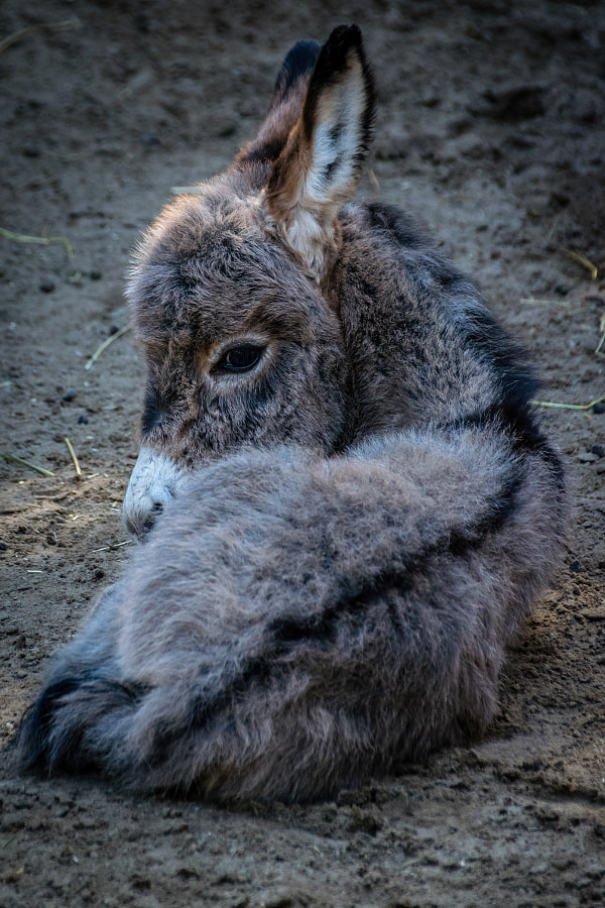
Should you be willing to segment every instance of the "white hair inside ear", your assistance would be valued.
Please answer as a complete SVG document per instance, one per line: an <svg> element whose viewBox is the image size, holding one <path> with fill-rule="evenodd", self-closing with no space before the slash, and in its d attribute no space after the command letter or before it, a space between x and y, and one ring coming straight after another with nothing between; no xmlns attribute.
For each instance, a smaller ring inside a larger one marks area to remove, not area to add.
<svg viewBox="0 0 605 908"><path fill-rule="evenodd" d="M301 115L275 165L265 198L271 216L283 238L317 280L321 278L328 253L334 244L334 224L340 207L353 196L356 190L369 139L373 107L373 82L364 57L359 30L354 27L338 29L322 49L311 77Z"/></svg>

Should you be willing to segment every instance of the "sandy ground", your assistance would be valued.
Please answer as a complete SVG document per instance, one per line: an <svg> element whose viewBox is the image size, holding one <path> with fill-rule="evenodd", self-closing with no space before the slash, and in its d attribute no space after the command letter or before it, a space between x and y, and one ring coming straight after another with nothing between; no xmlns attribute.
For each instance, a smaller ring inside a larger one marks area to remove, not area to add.
<svg viewBox="0 0 605 908"><path fill-rule="evenodd" d="M383 198L407 207L429 226L456 262L474 275L499 316L528 344L544 378L543 399L585 404L605 394L605 356L595 354L605 312L605 282L565 255L572 248L605 269L605 3L520 3L363 0L341 9L331 2L226 4L215 2L8 0L0 11L0 36L46 22L1 51L2 227L25 234L69 237L74 255L59 245L27 245L0 237L2 447L53 471L47 478L12 463L1 464L0 744L6 744L39 682L47 656L72 633L98 590L118 574L129 550L118 509L134 458L143 373L128 334L115 341L88 372L84 364L101 342L128 322L121 291L128 258L139 231L179 187L219 170L261 119L281 57L299 37L325 37L335 23L358 21L378 73L379 109L373 166ZM605 905L605 522L605 406L582 410L544 410L544 423L567 456L578 508L561 572L511 655L503 685L501 710L491 736L474 747L437 754L428 764L314 808L259 807L233 812L186 802L136 799L93 780L37 781L15 777L10 749L0 754L0 904L4 906L360 906ZM76 482L64 435L75 445L84 476Z"/></svg>

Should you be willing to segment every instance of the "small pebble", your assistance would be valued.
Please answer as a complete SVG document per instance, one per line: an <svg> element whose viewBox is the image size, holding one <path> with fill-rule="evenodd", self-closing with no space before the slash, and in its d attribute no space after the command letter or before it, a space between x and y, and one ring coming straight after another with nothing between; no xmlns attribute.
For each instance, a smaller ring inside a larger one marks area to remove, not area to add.
<svg viewBox="0 0 605 908"><path fill-rule="evenodd" d="M573 560L569 565L569 570L574 573L579 573L583 571L584 570L581 564L578 560Z"/></svg>
<svg viewBox="0 0 605 908"><path fill-rule="evenodd" d="M65 402L69 402L75 399L77 395L77 391L74 389L67 389L63 395L61 399Z"/></svg>
<svg viewBox="0 0 605 908"><path fill-rule="evenodd" d="M90 279L94 281L100 280L102 276L101 272L97 270L92 270L89 274Z"/></svg>
<svg viewBox="0 0 605 908"><path fill-rule="evenodd" d="M598 457L595 453L589 452L582 452L577 455L577 460L582 463L592 463L597 461Z"/></svg>
<svg viewBox="0 0 605 908"><path fill-rule="evenodd" d="M596 455L597 458L602 458L605 454L605 447L601 445L595 444L590 449L592 454Z"/></svg>
<svg viewBox="0 0 605 908"><path fill-rule="evenodd" d="M118 326L114 324L112 324L109 329L109 335L111 336L117 333L119 330Z"/></svg>
<svg viewBox="0 0 605 908"><path fill-rule="evenodd" d="M40 291L46 293L52 293L55 289L55 284L51 281L43 281L39 286Z"/></svg>
<svg viewBox="0 0 605 908"><path fill-rule="evenodd" d="M87 416L82 414L78 417L77 423L78 421L78 424L82 424L86 425L89 421Z"/></svg>
<svg viewBox="0 0 605 908"><path fill-rule="evenodd" d="M592 408L593 413L598 414L600 414L605 413L605 402L601 402L594 404Z"/></svg>

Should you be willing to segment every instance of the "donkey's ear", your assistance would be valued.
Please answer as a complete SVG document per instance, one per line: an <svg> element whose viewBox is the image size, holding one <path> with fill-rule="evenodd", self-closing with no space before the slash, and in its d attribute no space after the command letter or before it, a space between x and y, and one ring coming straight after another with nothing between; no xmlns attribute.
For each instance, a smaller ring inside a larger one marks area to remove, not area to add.
<svg viewBox="0 0 605 908"><path fill-rule="evenodd" d="M265 119L256 138L242 148L236 158L236 166L241 168L251 163L272 164L283 150L291 130L300 117L309 80L321 49L317 42L310 40L302 40L293 46L284 59L278 74L271 103ZM267 172L262 169L259 175L249 171L253 180L260 179L261 184L267 181Z"/></svg>
<svg viewBox="0 0 605 908"><path fill-rule="evenodd" d="M267 208L289 246L297 253L317 279L321 277L327 252L333 244L336 215L341 205L352 197L355 192L370 138L373 114L374 96L373 79L364 55L360 30L355 26L342 26L334 30L320 52L309 83L301 115L291 131L285 147L275 162L265 195Z"/></svg>
<svg viewBox="0 0 605 908"><path fill-rule="evenodd" d="M270 112L281 106L296 87L297 83L301 80L308 81L317 61L322 46L316 40L300 40L290 49L283 61L276 80L273 97L270 108Z"/></svg>

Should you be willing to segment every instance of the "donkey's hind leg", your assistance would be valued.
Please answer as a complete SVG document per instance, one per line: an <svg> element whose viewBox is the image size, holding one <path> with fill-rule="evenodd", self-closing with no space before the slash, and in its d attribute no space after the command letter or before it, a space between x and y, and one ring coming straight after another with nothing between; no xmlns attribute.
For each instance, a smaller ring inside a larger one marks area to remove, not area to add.
<svg viewBox="0 0 605 908"><path fill-rule="evenodd" d="M24 715L17 733L21 770L47 774L63 771L77 772L89 768L90 763L81 746L86 729L98 722L100 715L113 710L132 699L132 691L114 680L118 675L115 657L115 644L118 632L117 606L119 598L117 586L112 586L101 595L83 627L74 640L62 649L55 658L40 694Z"/></svg>

